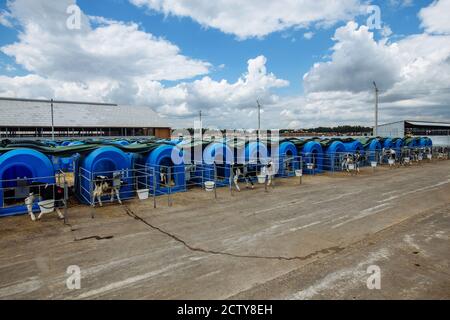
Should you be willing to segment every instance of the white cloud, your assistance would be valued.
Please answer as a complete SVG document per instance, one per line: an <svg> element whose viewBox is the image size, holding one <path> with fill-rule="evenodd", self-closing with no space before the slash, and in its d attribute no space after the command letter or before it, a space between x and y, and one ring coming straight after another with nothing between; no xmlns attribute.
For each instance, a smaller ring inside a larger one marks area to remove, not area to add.
<svg viewBox="0 0 450 320"><path fill-rule="evenodd" d="M283 114L290 126L301 124L314 126L358 123L372 125L373 118L374 95L372 81L375 80L380 88L380 121L384 122L403 119L450 120L450 53L450 36L442 35L419 34L406 37L395 43L390 43L388 39L375 40L372 33L364 26L358 27L357 23L351 22L345 26L337 29L334 38L335 42L329 61L316 63L304 77L305 97L287 99L280 105Z"/></svg>
<svg viewBox="0 0 450 320"><path fill-rule="evenodd" d="M0 76L0 96L6 96L114 102L149 106L171 119L175 127L192 126L191 120L203 109L205 124L231 128L256 128L256 99L260 99L264 109L262 123L264 128L302 127L343 124L372 124L374 100L371 81L376 80L381 89L380 122L410 118L437 120L450 120L450 36L427 33L409 36L393 43L387 38L376 41L371 31L352 22L336 30L334 37L335 44L327 61L316 63L304 77L305 95L279 97L273 92L278 88L285 87L289 83L266 70L266 57L261 56L248 60L247 70L235 81L213 80L211 76L204 76L194 81L184 80L173 86L163 84L160 80L192 78L216 69L208 64L182 55L176 45L140 30L136 24L113 21L103 17L84 17L81 30L69 31L65 25L65 6L74 1L58 1L54 6L43 0L30 2L22 1L9 2L14 24L22 27L17 43L2 47L3 51L15 58L18 64L31 74L16 77ZM211 3L213 13L218 4Z"/></svg>
<svg viewBox="0 0 450 320"><path fill-rule="evenodd" d="M2 25L6 27L11 28L13 27L13 25L11 21L11 17L10 13L4 10L0 10L0 25Z"/></svg>
<svg viewBox="0 0 450 320"><path fill-rule="evenodd" d="M307 32L303 34L304 38L309 40L313 38L314 34L314 32Z"/></svg>
<svg viewBox="0 0 450 320"><path fill-rule="evenodd" d="M381 84L382 88L389 88L399 79L400 75L399 60L397 44L389 44L385 42L375 42L372 34L365 25L358 28L357 22L350 22L345 26L337 29L334 36L336 43L332 49L333 51L330 61L315 64L311 69L304 77L304 86L307 92L348 90L354 92L365 91L372 87L372 82L375 81Z"/></svg>
<svg viewBox="0 0 450 320"><path fill-rule="evenodd" d="M174 117L176 123L183 123L189 125L187 118L195 114L199 109L203 109L205 116L217 124L226 123L231 127L252 123L254 121L250 111L255 107L257 97L267 106L277 102L279 98L271 93L272 89L287 86L288 82L280 79L266 70L266 58L262 55L248 61L247 71L234 84L224 80L216 81L207 76L191 82L181 82L174 86L164 86L160 80L177 80L197 76L208 72L210 65L181 55L178 47L163 39L157 38L140 30L136 24L113 21L104 17L89 17L82 15L81 29L73 31L66 28L66 7L75 1L36 1L30 2L17 0L9 3L9 10L21 28L18 42L3 47L1 50L15 59L17 63L30 72L30 75L13 77L0 76L0 96L7 96L33 98L55 98L60 99L111 102L144 105L151 107L168 117ZM235 117L238 110L240 117ZM222 64L219 69L226 67Z"/></svg>
<svg viewBox="0 0 450 320"><path fill-rule="evenodd" d="M180 48L167 41L140 30L137 24L103 20L104 24L96 28L92 28L89 18L82 14L81 30L71 30L66 27L66 21L69 16L66 12L67 7L76 2L72 0L30 1L17 0L8 4L12 16L18 20L23 30L19 34L19 41L1 48L2 52L15 58L16 62L29 71L44 77L82 83L107 79L114 79L133 82L141 79L160 80L178 80L188 78L207 73L210 65L205 62L194 60L180 54Z"/></svg>
<svg viewBox="0 0 450 320"><path fill-rule="evenodd" d="M279 97L271 93L271 89L287 86L289 82L277 78L274 74L266 72L266 59L263 55L252 59L248 60L247 72L240 77L236 82L230 84L227 80L215 81L208 77L188 83L184 82L172 87L164 87L160 82L148 81L140 84L137 99L139 104L148 103L161 113L168 115L175 115L181 117L191 117L196 115L198 110L203 110L207 120L211 124L234 128L245 125L254 126L254 117L251 117L251 113L255 108L257 98L268 108L279 101Z"/></svg>
<svg viewBox="0 0 450 320"><path fill-rule="evenodd" d="M449 17L450 9L450 0L439 0L433 2L429 7L424 8L419 12L419 16L422 21L422 27L426 29L424 30L429 33L446 34L450 34L450 21Z"/></svg>
<svg viewBox="0 0 450 320"><path fill-rule="evenodd" d="M225 33L236 35L240 39L252 37L262 37L274 32L296 27L308 28L312 25L329 26L334 24L338 21L348 21L361 12L360 0L342 0L338 1L320 0L248 0L244 1L236 0L192 1L164 0L128 0L139 7L145 7L165 14L191 18L204 26L215 28Z"/></svg>

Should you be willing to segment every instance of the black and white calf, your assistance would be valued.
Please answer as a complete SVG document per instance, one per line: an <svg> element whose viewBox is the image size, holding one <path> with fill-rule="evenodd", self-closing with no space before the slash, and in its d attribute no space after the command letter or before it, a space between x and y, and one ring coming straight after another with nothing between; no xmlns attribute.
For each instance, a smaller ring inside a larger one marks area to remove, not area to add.
<svg viewBox="0 0 450 320"><path fill-rule="evenodd" d="M343 172L345 169L345 171L350 172L350 169L351 165L354 165L354 158L352 154L348 153L346 154L345 154L342 160L341 167Z"/></svg>
<svg viewBox="0 0 450 320"><path fill-rule="evenodd" d="M396 161L397 161L397 157L395 149L391 148L387 149L383 149L382 153L382 157L383 159L387 159L389 166L391 166L395 165Z"/></svg>
<svg viewBox="0 0 450 320"><path fill-rule="evenodd" d="M253 182L249 173L248 174L247 166L243 164L235 164L232 166L233 174L233 179L235 186L238 191L240 191L240 188L238 184L238 181L241 176L245 179L246 185L248 189L250 184L253 190L254 186Z"/></svg>
<svg viewBox="0 0 450 320"><path fill-rule="evenodd" d="M162 167L161 166L159 176L160 174L160 184L164 186L171 186L171 187L175 186L175 183L171 174L169 178L169 171L168 167Z"/></svg>
<svg viewBox="0 0 450 320"><path fill-rule="evenodd" d="M30 215L32 221L36 221L36 217L33 212L33 205L36 199L39 199L40 201L51 200L55 200L54 206L59 218L64 220L64 216L59 208L62 204L64 200L65 194L64 188L51 184L43 184L39 182L33 182L30 187L30 191L29 195L25 200L25 204L27 207L28 214ZM43 216L44 212L40 212L37 218L39 221Z"/></svg>
<svg viewBox="0 0 450 320"><path fill-rule="evenodd" d="M364 158L358 151L354 154L348 153L344 155L341 165L342 171L352 172L355 171L358 173L360 172L360 165Z"/></svg>
<svg viewBox="0 0 450 320"><path fill-rule="evenodd" d="M119 203L122 204L120 197L120 189L123 184L124 186L124 181L121 180L121 173L114 173L112 179L105 176L100 175L95 177L94 184L93 199L92 206L95 207L95 202L97 198L98 201L101 208L103 205L101 198L106 194L109 193L111 194L111 202L113 202L116 195Z"/></svg>

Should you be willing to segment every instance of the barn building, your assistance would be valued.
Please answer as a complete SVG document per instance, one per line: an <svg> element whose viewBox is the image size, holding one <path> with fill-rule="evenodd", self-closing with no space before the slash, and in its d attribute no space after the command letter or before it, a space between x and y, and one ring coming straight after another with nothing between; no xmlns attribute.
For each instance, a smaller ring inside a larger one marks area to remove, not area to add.
<svg viewBox="0 0 450 320"><path fill-rule="evenodd" d="M377 126L377 132L379 136L390 137L420 136L430 137L433 141L433 145L450 145L450 122L432 122L428 121L406 120L399 121L385 124Z"/></svg>
<svg viewBox="0 0 450 320"><path fill-rule="evenodd" d="M6 98L0 98L0 138L47 138L52 137L52 126L55 138L104 137L132 137L155 136L161 138L170 138L171 129L167 122L149 107L120 105L116 104L50 100Z"/></svg>

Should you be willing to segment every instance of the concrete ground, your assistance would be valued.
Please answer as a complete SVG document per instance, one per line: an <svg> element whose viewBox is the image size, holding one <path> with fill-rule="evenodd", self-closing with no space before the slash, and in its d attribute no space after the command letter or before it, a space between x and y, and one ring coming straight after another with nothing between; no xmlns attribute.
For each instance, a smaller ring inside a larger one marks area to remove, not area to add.
<svg viewBox="0 0 450 320"><path fill-rule="evenodd" d="M365 170L358 177L341 174L304 177L302 186L296 178L277 180L276 187L265 192L262 186L231 195L227 188L218 189L218 199L214 200L213 194L199 190L173 195L173 206L168 208L167 197L160 197L154 210L152 200L126 202L123 206L111 205L95 209L78 205L69 210L69 225L65 225L53 215L46 216L41 222L33 223L25 216L0 219L0 299L225 299L229 298L266 299L450 299L450 161L440 161L406 168ZM81 290L69 290L66 285L67 267L77 265L81 270ZM367 285L367 268L373 265L380 267L381 290L368 290Z"/></svg>

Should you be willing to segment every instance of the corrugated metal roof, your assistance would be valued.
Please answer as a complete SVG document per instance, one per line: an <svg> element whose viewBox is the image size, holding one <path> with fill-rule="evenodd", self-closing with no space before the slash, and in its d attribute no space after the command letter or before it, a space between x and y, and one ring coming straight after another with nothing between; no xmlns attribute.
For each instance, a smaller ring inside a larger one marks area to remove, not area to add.
<svg viewBox="0 0 450 320"><path fill-rule="evenodd" d="M410 121L408 120L404 122L406 122L412 125L421 126L428 126L445 127L450 127L450 123L438 122L434 122L416 121Z"/></svg>
<svg viewBox="0 0 450 320"><path fill-rule="evenodd" d="M151 108L142 106L129 106L123 105L56 101L54 104L54 123L55 127L88 127L92 128L113 127L147 128L156 127L170 127L170 125L155 112ZM51 110L50 101L40 100L18 99L8 99L2 98L0 101L0 126L7 127L21 126L26 127L47 127L51 126Z"/></svg>

